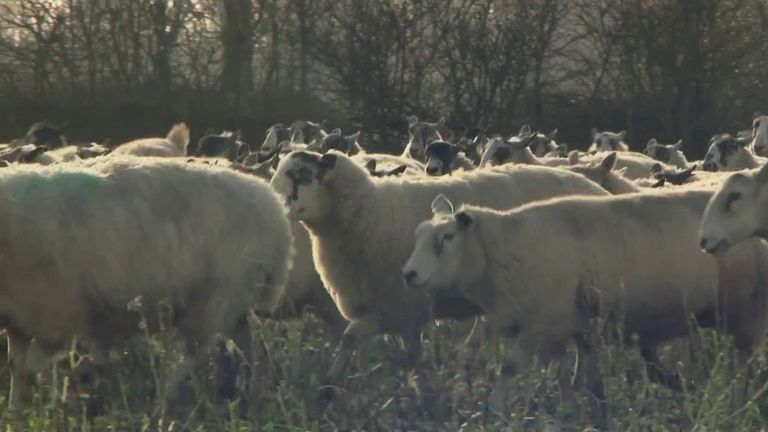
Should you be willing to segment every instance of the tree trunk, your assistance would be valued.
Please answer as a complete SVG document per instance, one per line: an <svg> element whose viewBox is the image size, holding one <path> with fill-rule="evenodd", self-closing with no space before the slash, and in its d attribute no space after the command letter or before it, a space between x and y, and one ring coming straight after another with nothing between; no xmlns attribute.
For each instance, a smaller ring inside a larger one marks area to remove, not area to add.
<svg viewBox="0 0 768 432"><path fill-rule="evenodd" d="M243 102L253 91L253 74L252 70L254 46L253 37L254 31L251 21L253 10L252 0L222 0L222 22L221 39L223 51L223 64L220 83L222 92L229 107L236 116L240 113Z"/></svg>

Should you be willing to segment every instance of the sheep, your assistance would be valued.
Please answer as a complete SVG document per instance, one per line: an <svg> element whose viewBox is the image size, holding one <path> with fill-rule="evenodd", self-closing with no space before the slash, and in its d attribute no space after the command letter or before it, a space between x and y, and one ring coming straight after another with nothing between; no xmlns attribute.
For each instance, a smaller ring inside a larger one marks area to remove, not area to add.
<svg viewBox="0 0 768 432"><path fill-rule="evenodd" d="M321 130L321 137L319 141L318 148L320 152L324 153L330 150L336 150L341 151L351 156L359 153L363 151L358 142L360 135L360 131L358 131L353 134L346 136L342 135L341 129L337 128L328 134Z"/></svg>
<svg viewBox="0 0 768 432"><path fill-rule="evenodd" d="M723 253L733 246L749 238L756 237L764 239L768 238L768 216L765 203L767 195L765 186L768 179L768 164L758 169L733 174L729 176L709 202L700 225L699 238L701 249L711 254Z"/></svg>
<svg viewBox="0 0 768 432"><path fill-rule="evenodd" d="M667 145L659 144L656 138L649 140L643 153L650 158L681 169L685 169L689 168L689 164L684 154L681 149L682 145L682 140L678 140L675 144Z"/></svg>
<svg viewBox="0 0 768 432"><path fill-rule="evenodd" d="M756 112L753 117L752 142L752 147L756 155L763 157L768 157L768 116Z"/></svg>
<svg viewBox="0 0 768 432"><path fill-rule="evenodd" d="M406 172L409 166L405 165L401 165L395 168L388 170L377 170L377 160L371 159L366 162L365 168L367 169L371 176L376 177L380 177L397 176L402 174Z"/></svg>
<svg viewBox="0 0 768 432"><path fill-rule="evenodd" d="M33 144L23 144L25 145L7 147L0 152L0 160L10 163L33 163L49 149L45 146Z"/></svg>
<svg viewBox="0 0 768 432"><path fill-rule="evenodd" d="M579 165L567 167L568 170L583 175L590 180L596 183L612 194L616 195L629 193L640 192L642 189L635 184L625 178L623 174L626 168L616 171L614 169L617 157L617 152L611 152L598 163L594 163L587 165Z"/></svg>
<svg viewBox="0 0 768 432"><path fill-rule="evenodd" d="M488 139L488 133L490 126L485 128L477 127L471 127L466 129L464 133L457 142L457 145L464 150L465 155L477 166L480 162L483 153Z"/></svg>
<svg viewBox="0 0 768 432"><path fill-rule="evenodd" d="M228 336L246 336L233 332L250 308L272 311L282 295L291 259L291 232L285 208L265 182L227 169L158 158L141 158L112 156L71 164L34 168L19 166L0 171L0 211L3 215L0 227L0 239L5 246L0 297L0 324L8 333L11 374L10 405L18 407L28 400L27 375L58 351L67 347L74 336L89 350L113 347L138 331L138 315L125 307L139 297L148 317L155 317L160 302L169 301L175 315L174 321L195 364L202 360L200 356L218 333ZM34 352L37 360L28 365L28 356Z"/></svg>
<svg viewBox="0 0 768 432"><path fill-rule="evenodd" d="M653 159L643 154L629 151L618 151L616 155L615 169L625 169L623 176L630 180L646 179L652 175L652 171L655 166L659 165L665 170L673 170L664 164ZM581 163L589 163L601 160L609 153L605 152L600 152L590 155L581 155L577 152L570 152L568 160L571 165L575 165Z"/></svg>
<svg viewBox="0 0 768 432"><path fill-rule="evenodd" d="M736 347L743 353L749 353L760 341L765 328L768 272L768 247L755 240L717 259L697 250L696 232L699 219L712 193L708 190L687 190L679 192L646 193L604 197L564 197L532 203L506 211L463 205L455 214L450 200L440 195L433 203L433 217L417 225L415 246L403 269L403 277L414 291L428 292L438 287L451 286L482 307L486 321L494 328L513 337L511 355L493 392L491 401L494 406L503 406L509 378L529 365L535 354L545 361L561 359L567 341L589 330L590 318L599 314L612 321L620 320L628 342L635 333L647 361L655 345L690 333L689 316L693 315L702 326L722 326L733 335ZM561 385L566 394L571 380L561 376ZM593 381L595 394L601 395L601 386ZM594 224L602 220L610 224Z"/></svg>
<svg viewBox="0 0 768 432"><path fill-rule="evenodd" d="M756 168L764 164L766 160L753 154L749 147L751 143L749 137L734 137L730 134L725 133L713 136L710 140L710 145L704 159L702 168L706 171L736 171Z"/></svg>
<svg viewBox="0 0 768 432"><path fill-rule="evenodd" d="M404 340L409 361L413 362L420 357L420 329L430 317L457 319L476 315L476 306L449 292L430 301L422 294L406 289L400 276L400 267L409 254L415 226L429 214L427 198L443 192L459 200L506 208L530 201L563 194L608 194L605 190L580 175L545 167L522 167L508 166L459 174L440 178L425 177L373 178L355 161L339 152L333 151L323 154L311 152L294 152L281 161L271 183L272 187L287 199L290 219L300 220L309 231L312 239L314 261L323 281L341 313L350 323L342 337L341 350L326 378L332 383L340 377L357 343L368 336L383 333L399 334ZM326 397L334 390L327 388L321 396Z"/></svg>
<svg viewBox="0 0 768 432"><path fill-rule="evenodd" d="M220 134L216 134L211 131L199 139L192 155L199 157L222 157L232 161L240 159L248 155L250 151L248 145L241 140L240 132L224 131Z"/></svg>
<svg viewBox="0 0 768 432"><path fill-rule="evenodd" d="M538 132L533 132L534 138L530 146L530 147L535 157L542 158L552 152L559 151L558 145L555 141L555 138L558 132L558 129L553 129L550 133L546 134ZM529 125L524 125L518 134L519 137L523 137L531 135L531 130Z"/></svg>
<svg viewBox="0 0 768 432"><path fill-rule="evenodd" d="M304 120L296 120L291 125L289 129L291 136L290 140L292 144L304 144L311 148L317 147L325 134L321 123L316 123Z"/></svg>
<svg viewBox="0 0 768 432"><path fill-rule="evenodd" d="M476 168L471 160L461 154L462 148L456 145L443 141L434 141L428 145L425 152L426 164L425 168L427 175L434 176L450 175L455 170L459 170L470 171Z"/></svg>
<svg viewBox="0 0 768 432"><path fill-rule="evenodd" d="M28 130L23 140L25 144L32 144L44 146L50 149L54 149L68 145L67 144L66 139L63 135L62 128L54 125L46 121L34 123Z"/></svg>
<svg viewBox="0 0 768 432"><path fill-rule="evenodd" d="M179 157L187 155L187 149L190 139L190 133L189 129L185 123L180 123L173 126L165 138L145 138L132 141L120 145L111 152L117 155L147 156L168 157Z"/></svg>
<svg viewBox="0 0 768 432"><path fill-rule="evenodd" d="M425 151L427 146L434 141L442 141L449 138L442 135L445 125L445 119L441 118L435 123L430 123L418 120L417 116L413 115L408 118L408 128L409 140L401 156L405 158L409 158L421 162L425 160Z"/></svg>
<svg viewBox="0 0 768 432"><path fill-rule="evenodd" d="M590 130L592 142L588 152L615 151L620 151L625 152L629 151L628 145L624 142L626 138L626 131L621 131L617 133L609 131L603 131L601 132L594 128Z"/></svg>
<svg viewBox="0 0 768 432"><path fill-rule="evenodd" d="M564 143L559 143L555 149L545 154L543 158L567 158L569 153L568 149L568 145Z"/></svg>
<svg viewBox="0 0 768 432"><path fill-rule="evenodd" d="M563 166L568 164L568 160L557 158L539 158L535 156L529 147L537 138L537 134L529 134L523 137L517 136L511 137L506 141L497 136L492 138L489 142L484 153L479 166L481 167L502 165L508 163L518 164L556 166Z"/></svg>
<svg viewBox="0 0 768 432"><path fill-rule="evenodd" d="M365 168L370 172L371 166L375 172L382 171L399 175L396 171L403 170L402 166L406 166L401 174L409 176L422 176L425 171L425 165L413 159L400 156L378 153L369 153L361 152L351 157L352 160L356 162L361 166ZM371 165L371 161L375 161L375 165Z"/></svg>
<svg viewBox="0 0 768 432"><path fill-rule="evenodd" d="M260 151L265 152L271 152L283 143L288 143L291 139L291 131L281 123L279 123L269 127L264 140L260 148ZM284 148L288 148L287 144Z"/></svg>

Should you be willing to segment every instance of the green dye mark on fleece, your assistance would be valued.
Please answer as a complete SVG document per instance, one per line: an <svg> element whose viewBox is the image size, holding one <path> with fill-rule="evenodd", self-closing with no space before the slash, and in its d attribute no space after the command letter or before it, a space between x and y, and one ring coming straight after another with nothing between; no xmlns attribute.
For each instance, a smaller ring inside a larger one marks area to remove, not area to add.
<svg viewBox="0 0 768 432"><path fill-rule="evenodd" d="M70 200L77 201L89 199L92 194L99 189L105 177L85 172L62 172L46 175L30 172L19 175L15 175L8 179L0 180L1 186L12 200L19 206L25 207L32 206L45 206L49 200Z"/></svg>

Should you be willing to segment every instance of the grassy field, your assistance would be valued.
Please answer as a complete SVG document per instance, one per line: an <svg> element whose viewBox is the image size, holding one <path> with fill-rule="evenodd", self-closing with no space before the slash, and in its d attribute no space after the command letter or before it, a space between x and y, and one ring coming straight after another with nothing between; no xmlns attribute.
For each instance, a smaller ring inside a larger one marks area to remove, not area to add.
<svg viewBox="0 0 768 432"><path fill-rule="evenodd" d="M504 416L488 411L487 401L508 342L486 335L483 322L435 325L425 333L424 361L413 371L394 366L389 353L397 349L397 340L373 339L367 342L353 361L337 400L324 412L317 411L314 400L324 374L330 368L334 342L323 323L309 317L299 321L288 322L260 321L254 324L253 342L260 352L250 380L241 375L238 384L248 403L217 401L214 367L196 374L188 392L183 395L183 408L169 409L162 401L169 375L179 365L179 353L163 334L146 336L136 349L88 383L78 382L70 364L63 364L39 376L39 390L30 409L22 413L8 411L5 396L8 383L8 368L3 358L0 373L3 395L0 405L2 431L181 431L316 431L391 431L487 431L589 430L594 426L584 391L578 392L578 406L562 405L555 381L555 367L536 366L518 377ZM676 343L666 346L661 357L689 383L681 393L648 381L638 349L603 340L600 355L600 370L605 379L610 430L643 431L699 430L704 431L753 431L768 428L768 400L763 393L768 374L761 373L768 365L764 351L756 352L749 364L758 371L750 382L746 402L734 408L731 399L738 373L732 360L735 356L728 339L710 331L699 331L699 344Z"/></svg>

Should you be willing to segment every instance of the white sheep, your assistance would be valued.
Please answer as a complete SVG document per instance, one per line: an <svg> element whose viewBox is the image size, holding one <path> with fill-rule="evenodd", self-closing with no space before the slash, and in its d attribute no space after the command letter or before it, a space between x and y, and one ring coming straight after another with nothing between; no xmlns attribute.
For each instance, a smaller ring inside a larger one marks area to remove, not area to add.
<svg viewBox="0 0 768 432"><path fill-rule="evenodd" d="M763 157L768 156L768 115L763 115L759 113L755 113L753 117L752 142L752 147L756 155Z"/></svg>
<svg viewBox="0 0 768 432"><path fill-rule="evenodd" d="M281 199L261 180L221 168L175 160L110 156L81 162L47 167L18 166L0 171L0 237L5 245L1 275L0 320L9 337L9 360L12 378L9 403L19 407L27 398L29 389L24 386L28 373L55 353L68 347L73 336L87 348L100 352L123 341L138 330L138 314L127 310L127 305L139 297L148 317L155 317L161 301L167 301L174 310L176 324L196 362L218 333L230 337L251 307L272 311L281 297L291 259L291 231Z"/></svg>
<svg viewBox="0 0 768 432"><path fill-rule="evenodd" d="M621 131L617 133L609 131L603 131L601 132L594 128L590 131L592 142L588 152L602 152L617 151L624 152L629 151L628 145L624 142L626 138L626 131Z"/></svg>
<svg viewBox="0 0 768 432"><path fill-rule="evenodd" d="M438 193L445 193L457 200L502 208L510 207L534 200L565 194L608 194L605 190L580 175L550 168L508 166L456 174L450 177L402 177L372 178L364 168L342 153L332 151L323 155L311 152L295 152L282 160L271 182L275 190L287 198L290 218L303 221L312 238L314 261L323 281L344 317L350 321L342 340L342 350L329 374L331 382L339 378L358 341L370 335L388 333L402 336L406 345L409 359L415 361L420 355L420 328L433 316L437 318L461 318L477 314L476 306L460 297L450 296L454 301L441 302L447 297L437 296L432 303L422 294L405 288L399 269L407 258L413 243L413 228L430 213L429 200Z"/></svg>
<svg viewBox="0 0 768 432"><path fill-rule="evenodd" d="M435 141L443 141L450 137L443 137L440 130L445 128L445 118L440 118L436 123L431 123L418 120L417 116L411 115L408 119L408 128L409 140L401 156L405 158L410 158L420 162L425 160L425 151L428 145Z"/></svg>
<svg viewBox="0 0 768 432"><path fill-rule="evenodd" d="M479 167L497 166L508 163L519 164L547 166L555 167L569 165L569 160L562 158L539 158L530 150L530 145L535 142L537 138L537 134L530 134L526 136L514 136L505 141L499 135L490 139L481 159Z"/></svg>
<svg viewBox="0 0 768 432"><path fill-rule="evenodd" d="M380 170L395 170L402 166L406 166L404 174L410 176L423 176L425 169L425 165L418 161L408 157L379 153L372 153L360 152L350 158L363 167L369 166L370 161L376 161L375 169Z"/></svg>
<svg viewBox="0 0 768 432"><path fill-rule="evenodd" d="M654 138L649 140L643 153L653 159L681 169L687 169L689 164L682 150L682 140L679 140L674 144L667 145L661 144Z"/></svg>
<svg viewBox="0 0 768 432"><path fill-rule="evenodd" d="M434 141L428 145L425 152L426 164L425 170L427 175L434 176L450 175L454 171L461 170L470 171L475 169L475 165L468 157L463 154L464 148L444 141Z"/></svg>
<svg viewBox="0 0 768 432"><path fill-rule="evenodd" d="M600 161L591 163L587 165L576 165L567 167L568 170L583 175L590 180L596 183L612 194L616 195L643 191L640 187L624 177L625 168L618 170L614 170L617 157L617 152L611 152Z"/></svg>
<svg viewBox="0 0 768 432"><path fill-rule="evenodd" d="M343 136L340 128L336 128L330 134L320 130L320 138L317 147L320 152L326 152L330 150L336 150L341 151L349 155L354 155L362 152L363 150L358 142L361 132L358 131L350 135Z"/></svg>
<svg viewBox="0 0 768 432"><path fill-rule="evenodd" d="M112 153L118 155L148 156L167 157L179 157L187 155L187 147L190 141L190 131L188 127L185 123L180 123L173 126L165 138L146 138L134 140L120 145L113 150Z"/></svg>
<svg viewBox="0 0 768 432"><path fill-rule="evenodd" d="M508 378L528 367L535 354L545 361L562 358L567 340L587 330L590 318L598 313L610 320L620 320L626 337L637 334L645 357L658 343L689 334L691 327L689 316L694 315L702 326L725 325L734 337L735 346L746 354L761 340L765 325L768 272L768 248L758 241L749 242L717 259L698 251L696 227L712 192L687 190L679 192L646 193L604 197L564 197L525 205L509 211L503 211L464 205L456 213L447 198L440 196L433 202L434 216L418 225L414 250L403 269L404 277L415 291L429 291L437 287L452 286L480 306L491 326L514 338L511 354L490 401L500 407L505 399ZM567 387L571 381L561 379L561 385ZM593 391L601 393L599 385Z"/></svg>
<svg viewBox="0 0 768 432"><path fill-rule="evenodd" d="M751 140L747 137L734 137L727 133L713 136L710 140L710 145L704 159L702 168L706 171L737 171L756 168L765 164L767 159L755 155L750 148Z"/></svg>
<svg viewBox="0 0 768 432"><path fill-rule="evenodd" d="M260 151L265 152L271 152L279 147L279 145L283 144L283 150L287 149L291 140L291 130L281 123L279 123L269 127L264 140L260 148Z"/></svg>
<svg viewBox="0 0 768 432"><path fill-rule="evenodd" d="M630 180L646 179L654 173L654 169L660 166L664 171L672 171L672 168L643 154L629 151L618 151L616 154L616 160L614 168L618 170L625 169L623 176ZM582 155L577 152L570 152L568 160L571 165L598 162L610 153L608 152L599 152L589 155Z"/></svg>

